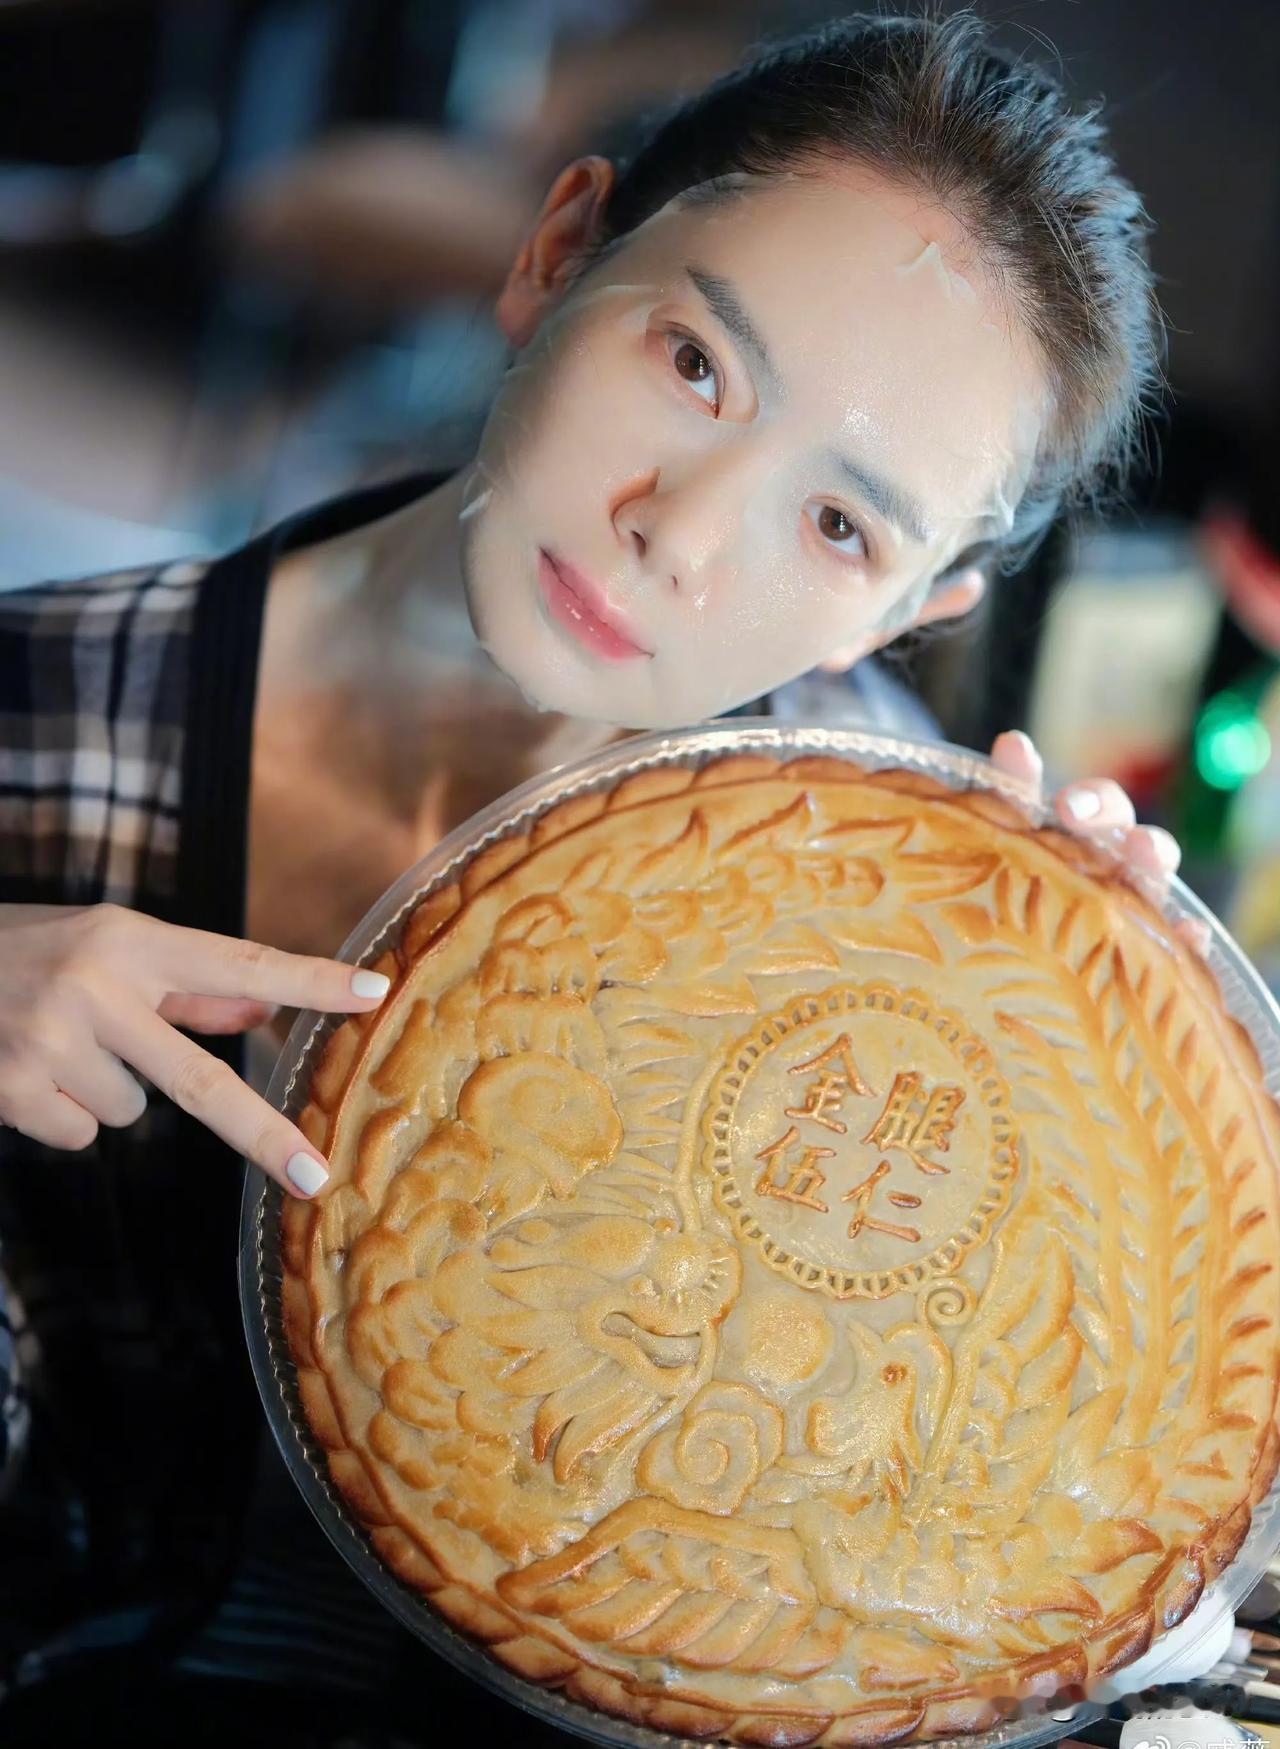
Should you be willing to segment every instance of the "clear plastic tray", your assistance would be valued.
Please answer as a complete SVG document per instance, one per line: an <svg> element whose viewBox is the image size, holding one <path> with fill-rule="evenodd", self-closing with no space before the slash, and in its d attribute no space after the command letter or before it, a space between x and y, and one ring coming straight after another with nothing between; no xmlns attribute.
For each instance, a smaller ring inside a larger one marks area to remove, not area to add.
<svg viewBox="0 0 1280 1749"><path fill-rule="evenodd" d="M385 1606L429 1647L489 1689L532 1714L598 1744L677 1749L688 1740L616 1720L517 1676L446 1624L427 1603L385 1567L330 1480L325 1457L302 1412L281 1316L280 1189L256 1172L248 1171L242 1206L240 1273L242 1307L251 1360L272 1431L297 1486L336 1548ZM565 798L610 786L636 771L672 764L696 767L730 753L753 752L787 759L813 753L850 759L867 768L903 767L934 776L957 790L980 788L998 792L1019 804L1037 824L1048 816L1023 785L965 749L868 733L739 719L731 723L632 739L522 786L454 832L388 890L346 941L340 956L354 963L371 963L396 940L408 914L421 898L449 882L480 849L534 821ZM1174 879L1161 903L1168 918L1200 920L1209 930L1208 959L1228 1008L1249 1030L1259 1050L1269 1091L1280 1097L1280 1011L1257 973L1216 919L1186 887ZM1255 1510L1250 1532L1234 1562L1207 1590L1195 1613L1205 1632L1252 1589L1280 1544L1280 1483ZM1091 1701L1070 1706L1028 1701L1016 1716L990 1732L946 1741L957 1749L1038 1749L1098 1718L1104 1709ZM309 1083L323 1046L341 1018L301 1014L278 1060L266 1097L295 1118L307 1101Z"/></svg>

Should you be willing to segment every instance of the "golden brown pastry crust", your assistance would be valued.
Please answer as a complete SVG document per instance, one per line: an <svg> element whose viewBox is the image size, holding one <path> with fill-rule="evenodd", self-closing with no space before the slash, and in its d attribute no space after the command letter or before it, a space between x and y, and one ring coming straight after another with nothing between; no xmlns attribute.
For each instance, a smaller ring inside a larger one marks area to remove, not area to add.
<svg viewBox="0 0 1280 1749"><path fill-rule="evenodd" d="M1069 1690L1138 1656L1231 1559L1277 1469L1279 1125L1251 1039L1224 1010L1213 977L1099 850L1052 829L1033 830L1009 803L900 770L868 774L841 760L743 757L640 773L607 792L573 798L473 860L457 883L420 904L384 965L397 985L378 1015L350 1019L328 1043L302 1123L333 1164L323 1197L285 1206L285 1318L304 1406L339 1488L389 1567L516 1671L605 1711L672 1732L758 1744L870 1745L987 1728L1021 1696Z"/></svg>

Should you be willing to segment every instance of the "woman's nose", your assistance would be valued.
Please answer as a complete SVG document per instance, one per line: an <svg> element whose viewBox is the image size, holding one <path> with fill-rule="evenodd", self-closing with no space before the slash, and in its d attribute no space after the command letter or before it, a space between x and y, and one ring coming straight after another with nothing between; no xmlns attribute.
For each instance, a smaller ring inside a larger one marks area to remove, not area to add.
<svg viewBox="0 0 1280 1749"><path fill-rule="evenodd" d="M741 522L743 500L731 469L703 467L677 481L655 470L644 484L628 493L614 508L613 521L619 536L637 557L646 576L668 582L678 590L702 584Z"/></svg>
<svg viewBox="0 0 1280 1749"><path fill-rule="evenodd" d="M621 541L640 562L645 577L657 576L679 589L680 575L667 555L663 495L656 470L625 493L614 506L612 516L615 529Z"/></svg>

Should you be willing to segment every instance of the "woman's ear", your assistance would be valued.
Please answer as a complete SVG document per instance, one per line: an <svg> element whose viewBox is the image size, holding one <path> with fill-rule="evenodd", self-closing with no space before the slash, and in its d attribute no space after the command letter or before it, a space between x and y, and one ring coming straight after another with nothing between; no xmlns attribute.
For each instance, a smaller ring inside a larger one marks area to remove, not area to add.
<svg viewBox="0 0 1280 1749"><path fill-rule="evenodd" d="M985 575L975 567L967 567L948 580L941 588L927 596L922 606L909 620L896 621L887 628L869 632L856 642L833 651L819 666L822 671L836 673L846 671L867 655L891 642L908 630L946 619L960 617L972 610L982 598L986 585Z"/></svg>
<svg viewBox="0 0 1280 1749"><path fill-rule="evenodd" d="M912 623L914 628L943 620L961 617L975 608L985 593L986 581L985 574L974 566L960 571L944 585L928 597Z"/></svg>
<svg viewBox="0 0 1280 1749"><path fill-rule="evenodd" d="M598 239L603 214L614 184L614 168L606 158L595 156L578 159L557 176L530 231L518 253L496 305L496 317L503 334L518 348L530 342L547 310L557 302L579 262Z"/></svg>

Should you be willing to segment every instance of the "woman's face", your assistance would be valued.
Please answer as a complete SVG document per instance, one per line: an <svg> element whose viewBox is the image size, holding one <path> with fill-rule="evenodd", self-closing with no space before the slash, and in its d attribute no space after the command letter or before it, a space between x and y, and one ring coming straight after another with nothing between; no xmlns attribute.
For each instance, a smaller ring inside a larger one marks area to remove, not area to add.
<svg viewBox="0 0 1280 1749"><path fill-rule="evenodd" d="M970 544L1006 530L1039 438L1046 386L1032 349L986 274L966 257L964 231L948 213L855 167L753 182L710 204L684 197L656 214L562 296L540 281L537 250L526 252L499 309L516 340L533 331L491 411L463 509L463 562L476 631L495 660L539 707L632 727L667 727L722 713L806 672L838 647L874 643L876 630Z"/></svg>

